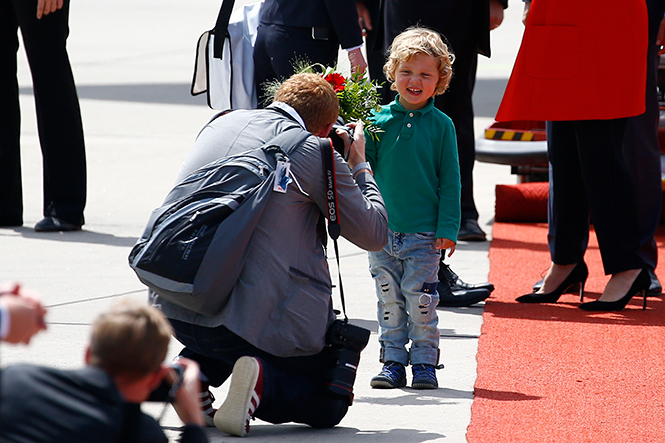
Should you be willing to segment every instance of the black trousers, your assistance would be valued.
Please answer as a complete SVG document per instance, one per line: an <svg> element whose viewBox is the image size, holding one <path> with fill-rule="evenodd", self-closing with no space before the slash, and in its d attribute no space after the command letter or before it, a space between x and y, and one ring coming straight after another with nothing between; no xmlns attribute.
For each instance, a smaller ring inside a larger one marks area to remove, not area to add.
<svg viewBox="0 0 665 443"><path fill-rule="evenodd" d="M255 77L260 107L269 104L264 102L265 97L264 88L266 83L275 80L282 81L294 74L294 61L305 60L309 63L319 63L328 67L334 67L337 61L339 42L333 32L327 40L312 38L312 28L297 27L260 23L255 44L253 57L255 65Z"/></svg>
<svg viewBox="0 0 665 443"><path fill-rule="evenodd" d="M43 212L45 216L54 216L74 224L84 224L83 212L86 200L86 164L83 131L79 104L65 42L69 33L68 20L69 0L65 0L63 8L40 19L36 18L37 0L0 0L0 225L11 226L22 225L23 213L20 156L20 123L19 92L17 77L18 28L20 28L32 76L36 108L38 129L43 159Z"/></svg>
<svg viewBox="0 0 665 443"><path fill-rule="evenodd" d="M548 154L551 166L550 214L556 217L556 235L551 240L550 245L553 262L562 265L577 263L582 260L588 235L590 213L596 230L603 263L606 275L632 269L642 268L646 265L639 253L639 238L636 196L634 182L624 159L622 142L626 123L624 119L548 122Z"/></svg>
<svg viewBox="0 0 665 443"><path fill-rule="evenodd" d="M435 97L435 106L451 118L456 130L461 181L461 220L477 220L479 216L474 200L473 189L473 172L475 161L474 113L472 98L476 80L477 62L477 49L473 18L475 2L468 0L433 0L416 2L400 0L383 0L383 29L377 32L383 32L382 48L385 53L394 38L408 27L418 24L431 28L442 34L454 53L456 58L453 67L454 73L449 88L444 94ZM371 66L369 71L374 72L379 71Z"/></svg>
<svg viewBox="0 0 665 443"><path fill-rule="evenodd" d="M259 358L263 367L263 397L256 411L256 417L271 423L285 423L290 422L303 423L316 428L328 428L337 425L345 415L348 409L348 404L344 399L325 394L325 384L329 371L335 364L336 358L329 348L325 348L319 353L311 356L295 357L278 357L257 348L223 326L209 328L171 319L176 337L185 347L179 355L196 361L212 386L219 386L231 375L234 364L241 356L250 356Z"/></svg>

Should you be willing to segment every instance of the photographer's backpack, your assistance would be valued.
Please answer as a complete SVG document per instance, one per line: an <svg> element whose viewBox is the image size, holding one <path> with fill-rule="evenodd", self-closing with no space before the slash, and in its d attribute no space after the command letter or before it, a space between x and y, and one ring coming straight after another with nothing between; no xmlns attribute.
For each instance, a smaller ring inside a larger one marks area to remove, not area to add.
<svg viewBox="0 0 665 443"><path fill-rule="evenodd" d="M191 173L171 190L161 207L153 211L142 236L129 254L129 264L143 284L166 300L198 313L209 316L217 314L225 304L243 268L252 234L272 192L275 179L275 170L278 160L288 162L288 155L310 135L297 125L279 134L259 148L237 155L212 162Z"/></svg>

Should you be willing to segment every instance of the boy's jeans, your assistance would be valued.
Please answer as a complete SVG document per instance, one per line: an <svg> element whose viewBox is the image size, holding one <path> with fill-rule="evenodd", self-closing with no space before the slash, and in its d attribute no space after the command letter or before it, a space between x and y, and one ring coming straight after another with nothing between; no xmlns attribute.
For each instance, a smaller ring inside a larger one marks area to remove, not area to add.
<svg viewBox="0 0 665 443"><path fill-rule="evenodd" d="M394 361L403 364L437 364L439 339L438 320L436 309L440 295L436 292L440 255L440 251L435 248L435 237L433 232L423 233L407 234L390 231L388 244L379 252L369 252L370 272L375 280L378 300L378 321L380 328L381 362ZM404 347L411 340L410 353Z"/></svg>

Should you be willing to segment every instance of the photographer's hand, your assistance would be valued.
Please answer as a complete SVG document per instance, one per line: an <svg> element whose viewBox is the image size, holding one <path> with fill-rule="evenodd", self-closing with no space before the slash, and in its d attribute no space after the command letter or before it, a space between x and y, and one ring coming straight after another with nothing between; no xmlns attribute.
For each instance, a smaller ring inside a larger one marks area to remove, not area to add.
<svg viewBox="0 0 665 443"><path fill-rule="evenodd" d="M199 366L195 361L182 357L177 360L177 363L185 367L182 384L176 395L173 405L176 412L184 424L194 424L204 426L203 416L198 403L198 399L200 391L199 370ZM173 376L173 372L169 375Z"/></svg>
<svg viewBox="0 0 665 443"><path fill-rule="evenodd" d="M46 325L45 320L46 310L41 303L39 294L33 291L27 290L23 288L17 282L7 282L0 285L0 302L7 311L9 327L5 341L15 344L20 343L28 344L33 336L41 330L46 330Z"/></svg>
<svg viewBox="0 0 665 443"><path fill-rule="evenodd" d="M354 129L353 142L345 131L340 130L336 131L345 142L345 153L348 153L348 158L347 162L351 169L359 163L366 162L365 152L364 125L361 121L349 123L348 126Z"/></svg>

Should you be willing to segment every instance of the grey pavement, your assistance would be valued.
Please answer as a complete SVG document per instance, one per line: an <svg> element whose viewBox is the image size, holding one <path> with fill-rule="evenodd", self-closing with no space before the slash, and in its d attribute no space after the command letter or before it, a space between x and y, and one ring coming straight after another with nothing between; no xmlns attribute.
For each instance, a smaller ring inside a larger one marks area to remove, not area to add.
<svg viewBox="0 0 665 443"><path fill-rule="evenodd" d="M88 201L84 231L72 233L34 233L33 225L42 218L41 162L28 66L22 48L19 53L22 118L22 147L25 223L21 229L0 229L0 280L14 279L41 293L48 310L48 331L37 336L28 347L0 344L0 361L3 366L16 362L31 362L65 368L81 367L91 319L124 296L144 300L145 290L127 265L127 255L143 229L151 210L158 206L172 185L174 177L201 127L214 114L200 97L189 96L195 43L200 33L213 25L220 0L202 0L187 3L171 0L115 1L90 0L72 3L70 17L71 32L68 47L81 101L88 157ZM339 442L353 439L366 442L465 442L476 375L476 349L482 323L483 303L469 308L440 309L441 359L446 368L438 372L440 388L433 391L399 390L372 390L368 380L379 371L375 292L364 252L343 240L340 253L348 313L353 322L372 330L371 340L362 357L355 389L355 402L340 425L331 430L315 430L296 424L274 425L255 420L247 438L258 442L289 441ZM507 9L505 23L493 33L494 58L480 60L476 97L478 133L492 121L512 66L522 32L520 2ZM494 209L494 186L498 183L516 183L507 166L477 163L475 196L481 215L481 225L490 235ZM466 282L487 281L489 242L461 243L449 263ZM169 405L161 422L174 441L180 422ZM214 429L207 430L212 442L236 440ZM150 404L144 410L157 416L161 413L161 406ZM213 391L221 404L227 389L226 385ZM169 352L172 357L180 351L179 343L173 341ZM332 276L336 279L336 264L330 259Z"/></svg>

